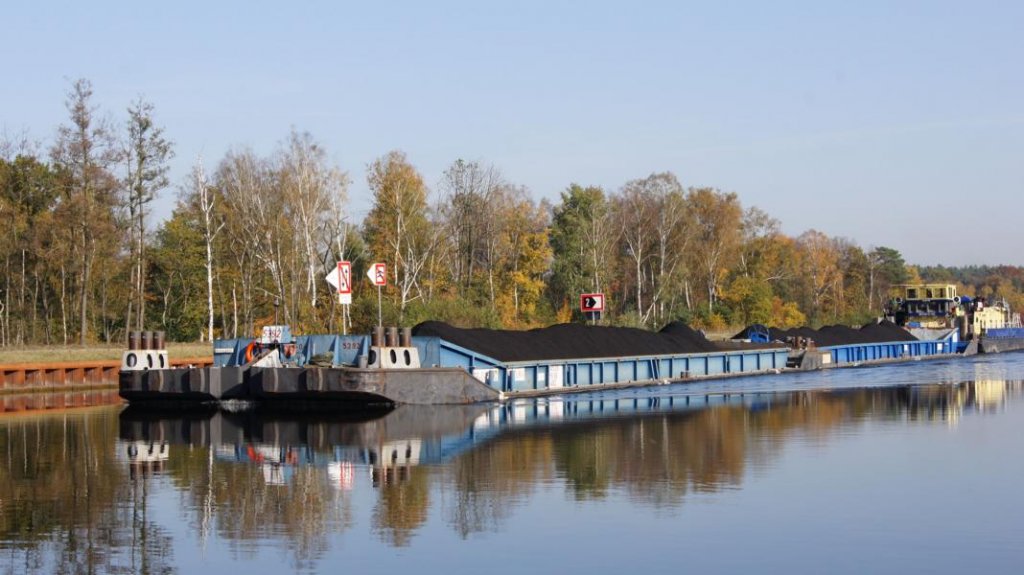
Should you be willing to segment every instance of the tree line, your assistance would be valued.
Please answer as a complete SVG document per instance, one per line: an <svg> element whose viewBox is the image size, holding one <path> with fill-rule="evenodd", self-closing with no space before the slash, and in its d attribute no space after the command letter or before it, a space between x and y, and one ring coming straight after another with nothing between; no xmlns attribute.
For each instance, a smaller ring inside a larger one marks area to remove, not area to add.
<svg viewBox="0 0 1024 575"><path fill-rule="evenodd" d="M455 159L432 190L403 151L389 151L365 167L373 207L362 221L353 221L346 209L350 176L330 161L327 151L310 133L292 130L268 156L240 146L209 165L199 157L185 180L172 186L167 172L175 149L156 120L154 105L141 98L129 104L121 122L112 122L95 107L91 83L78 79L67 92L67 118L48 147L7 138L0 145L0 221L4 221L0 289L0 346L123 341L128 330L163 329L173 341L250 336L266 323L288 323L299 333L362 331L377 323L377 292L361 278L372 261L389 265L382 305L386 323L409 325L431 318L471 326L522 328L583 319L577 307L580 292L602 292L608 297L604 323L657 329L673 319L715 330L755 323L784 327L864 322L880 313L892 284L929 277L968 284L975 276L948 268L908 267L899 251L888 247L861 248L853 241L810 230L794 237L782 233L779 221L757 207L743 205L736 194L709 187L685 187L671 171L632 179L616 190L570 183L555 202L534 199L529 191L486 162ZM1022 268L1003 267L970 288L988 285L987 293L1020 301ZM353 261L354 304L342 307L324 278L338 260ZM153 221L152 200L177 190L177 206L165 221Z"/></svg>

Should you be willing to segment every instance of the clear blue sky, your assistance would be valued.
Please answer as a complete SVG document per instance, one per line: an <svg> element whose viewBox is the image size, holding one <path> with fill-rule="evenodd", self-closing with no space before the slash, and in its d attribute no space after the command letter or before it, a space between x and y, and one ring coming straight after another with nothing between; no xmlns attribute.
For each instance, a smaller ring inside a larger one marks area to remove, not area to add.
<svg viewBox="0 0 1024 575"><path fill-rule="evenodd" d="M792 236L810 228L853 239L862 246L891 245L915 263L1024 263L1024 51L1022 2L630 2L458 2L81 2L51 3L15 2L3 8L4 81L0 82L0 128L13 135L25 130L46 146L66 116L63 101L71 80L84 76L93 82L96 104L120 122L131 99L144 94L176 144L175 179L180 181L199 153L211 167L230 147L248 145L261 154L271 153L292 127L311 132L352 179L350 207L355 221L368 209L365 164L392 149L401 149L434 185L447 165L459 157L493 163L512 181L527 186L537 198L555 198L571 181L617 189L627 180L671 169L686 186L716 186L770 212ZM168 213L175 193L168 190L158 210Z"/></svg>

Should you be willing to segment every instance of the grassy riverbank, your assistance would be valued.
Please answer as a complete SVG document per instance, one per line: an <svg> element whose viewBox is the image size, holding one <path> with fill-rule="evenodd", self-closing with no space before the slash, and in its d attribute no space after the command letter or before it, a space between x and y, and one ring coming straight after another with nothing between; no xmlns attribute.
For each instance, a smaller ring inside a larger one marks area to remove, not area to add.
<svg viewBox="0 0 1024 575"><path fill-rule="evenodd" d="M50 363L80 361L107 360L119 360L125 349L125 345L101 345L79 346L42 346L6 348L0 349L0 365L27 363ZM210 343L168 343L167 347L170 358L196 358L212 356L212 347Z"/></svg>

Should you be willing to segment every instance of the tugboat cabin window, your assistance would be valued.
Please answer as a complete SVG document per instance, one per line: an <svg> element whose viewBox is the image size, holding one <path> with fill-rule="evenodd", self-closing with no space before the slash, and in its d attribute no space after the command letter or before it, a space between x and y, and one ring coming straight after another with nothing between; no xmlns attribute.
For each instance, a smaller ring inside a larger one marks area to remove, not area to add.
<svg viewBox="0 0 1024 575"><path fill-rule="evenodd" d="M917 290L914 288L908 288L907 293L907 299L917 299Z"/></svg>

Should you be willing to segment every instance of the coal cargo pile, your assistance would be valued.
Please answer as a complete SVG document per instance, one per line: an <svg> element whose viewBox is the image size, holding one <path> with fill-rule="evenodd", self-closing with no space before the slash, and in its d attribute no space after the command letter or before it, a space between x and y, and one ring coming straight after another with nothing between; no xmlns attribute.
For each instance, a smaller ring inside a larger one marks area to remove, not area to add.
<svg viewBox="0 0 1024 575"><path fill-rule="evenodd" d="M877 323L873 322L864 325L859 331L866 334L875 342L902 341L917 341L918 339L909 332L891 321L885 320Z"/></svg>
<svg viewBox="0 0 1024 575"><path fill-rule="evenodd" d="M866 340L864 335L858 330L847 326L837 325L823 326L818 331L819 335L816 341L819 346L830 346L869 343L873 343Z"/></svg>
<svg viewBox="0 0 1024 575"><path fill-rule="evenodd" d="M866 324L859 329L839 325L825 326L818 330L807 327L784 329L770 328L770 336L773 341L786 341L787 338L796 337L810 338L819 347L828 347L844 345L906 341L918 341L914 335L888 320L877 323L873 322ZM750 327L736 335L748 334Z"/></svg>
<svg viewBox="0 0 1024 575"><path fill-rule="evenodd" d="M678 321L673 321L662 328L658 333L664 336L669 336L674 338L682 344L689 345L694 351L687 353L710 352L719 351L718 345L714 342L707 340L705 336L701 333L682 322Z"/></svg>
<svg viewBox="0 0 1024 575"><path fill-rule="evenodd" d="M706 339L703 335L678 322L667 325L660 333L634 328L591 326L579 324L561 324L525 331L497 330L476 328L462 329L442 322L428 321L413 327L413 334L419 336L436 336L454 344L501 361L525 361L701 353L737 349L734 344L719 345ZM747 346L743 349L774 346Z"/></svg>

